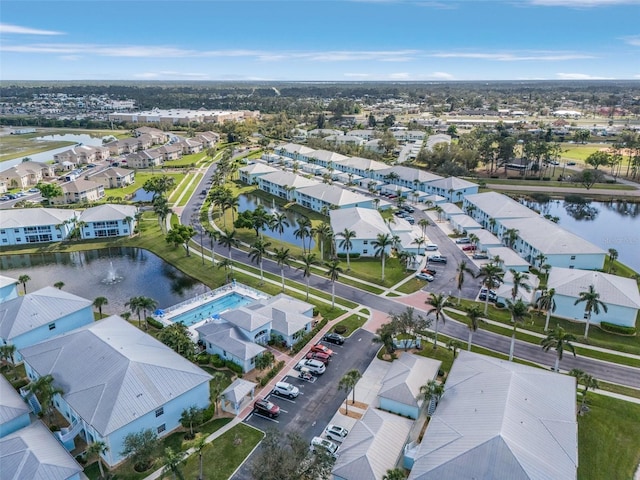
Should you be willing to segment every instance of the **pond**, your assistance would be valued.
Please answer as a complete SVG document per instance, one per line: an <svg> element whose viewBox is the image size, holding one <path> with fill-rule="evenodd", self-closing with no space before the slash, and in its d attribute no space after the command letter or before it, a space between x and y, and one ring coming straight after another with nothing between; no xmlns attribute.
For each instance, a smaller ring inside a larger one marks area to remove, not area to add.
<svg viewBox="0 0 640 480"><path fill-rule="evenodd" d="M293 244L297 246L301 246L301 240L295 237L294 232L298 227L296 222L298 219L307 218L303 215L289 210L282 209L274 200L270 201L266 201L262 198L249 193L238 196L239 202L238 212L243 212L247 210L252 211L256 209L259 205L263 205L269 214L273 214L274 212L283 213L286 215L289 226L285 226L282 234L267 229L265 233L269 236ZM311 248L315 247L315 239L311 239ZM308 246L309 239L306 239L305 241Z"/></svg>
<svg viewBox="0 0 640 480"><path fill-rule="evenodd" d="M582 237L607 251L612 248L618 251L618 260L640 273L640 203L616 202L569 203L561 200L552 200L546 203L524 202L528 206L559 219L558 224L575 234Z"/></svg>
<svg viewBox="0 0 640 480"><path fill-rule="evenodd" d="M154 193L150 191L146 192L143 188L140 188L135 191L131 199L132 202L151 202L153 199Z"/></svg>
<svg viewBox="0 0 640 480"><path fill-rule="evenodd" d="M64 141L84 144L90 146L97 146L102 145L102 137L93 137L88 134L63 134L61 135L50 135L32 138L33 140L40 141ZM27 155L32 161L44 163L53 161L54 155L70 149L74 145L69 145L69 146L57 148L38 153ZM20 157L15 159L4 161L0 163L0 171L2 171L19 164L24 157Z"/></svg>
<svg viewBox="0 0 640 480"><path fill-rule="evenodd" d="M128 247L112 247L112 248L65 253L50 253L0 256L0 268L2 274L16 279L25 273L32 279L27 284L27 292L31 292L60 281L64 282L63 290L93 301L98 296L106 297L109 303L103 309L103 313L119 314L127 311L125 304L132 296L143 296L152 298L157 301L159 308L165 308L207 291L208 287L183 273L147 250Z"/></svg>

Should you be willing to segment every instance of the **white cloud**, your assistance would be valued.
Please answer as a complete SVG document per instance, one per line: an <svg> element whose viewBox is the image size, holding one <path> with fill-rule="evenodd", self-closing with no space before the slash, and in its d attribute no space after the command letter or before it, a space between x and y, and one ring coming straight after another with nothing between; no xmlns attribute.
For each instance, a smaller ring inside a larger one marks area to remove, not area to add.
<svg viewBox="0 0 640 480"><path fill-rule="evenodd" d="M562 80L610 80L615 79L612 77L606 77L594 76L589 74L577 73L556 73L557 77Z"/></svg>
<svg viewBox="0 0 640 480"><path fill-rule="evenodd" d="M59 57L59 58L64 61L77 61L82 59L83 57L80 55L63 55Z"/></svg>
<svg viewBox="0 0 640 480"><path fill-rule="evenodd" d="M636 35L638 36L634 36L624 37L624 41L628 44L633 46L637 46L640 47L640 35Z"/></svg>
<svg viewBox="0 0 640 480"><path fill-rule="evenodd" d="M427 76L429 78L447 80L453 80L454 76L453 75L446 72L434 72Z"/></svg>
<svg viewBox="0 0 640 480"><path fill-rule="evenodd" d="M411 78L410 74L406 72L399 72L397 73L393 73L389 75L389 78L393 80L407 80Z"/></svg>
<svg viewBox="0 0 640 480"><path fill-rule="evenodd" d="M345 73L344 75L345 77L354 78L367 78L371 77L371 75L367 73Z"/></svg>
<svg viewBox="0 0 640 480"><path fill-rule="evenodd" d="M534 5L545 6L554 6L580 8L588 8L604 6L621 5L635 5L640 4L640 0L530 0L530 3Z"/></svg>
<svg viewBox="0 0 640 480"><path fill-rule="evenodd" d="M189 79L204 80L209 78L208 74L202 73L181 72L177 71L161 71L157 72L144 72L133 75L137 78L152 79Z"/></svg>
<svg viewBox="0 0 640 480"><path fill-rule="evenodd" d="M597 58L591 55L573 53L553 52L509 53L505 52L501 53L475 52L442 52L431 54L429 56L440 58L453 58L474 59L496 61L506 62L525 61L564 61L580 59L590 59Z"/></svg>
<svg viewBox="0 0 640 480"><path fill-rule="evenodd" d="M0 34L12 34L35 35L63 35L63 32L37 29L26 27L8 24L0 23Z"/></svg>

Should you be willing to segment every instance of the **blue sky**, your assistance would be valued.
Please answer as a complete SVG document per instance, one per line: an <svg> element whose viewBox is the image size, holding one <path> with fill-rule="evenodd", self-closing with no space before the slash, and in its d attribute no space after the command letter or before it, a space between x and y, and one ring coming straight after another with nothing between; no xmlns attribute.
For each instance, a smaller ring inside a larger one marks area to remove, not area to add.
<svg viewBox="0 0 640 480"><path fill-rule="evenodd" d="M2 0L0 23L0 80L224 80L305 81L404 81L578 79L640 79L640 0L521 0L499 1L469 0L294 0L174 1L170 0L112 1L88 0L63 1Z"/></svg>

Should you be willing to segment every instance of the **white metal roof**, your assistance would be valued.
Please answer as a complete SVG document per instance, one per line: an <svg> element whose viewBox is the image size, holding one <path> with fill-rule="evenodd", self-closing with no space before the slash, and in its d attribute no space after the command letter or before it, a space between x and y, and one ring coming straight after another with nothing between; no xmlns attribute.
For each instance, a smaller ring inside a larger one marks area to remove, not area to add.
<svg viewBox="0 0 640 480"><path fill-rule="evenodd" d="M390 230L380 214L377 210L356 207L329 211L330 221L332 229L337 236L335 241L339 243L343 239L339 234L346 229L354 231L357 239L376 239L378 234L389 234Z"/></svg>
<svg viewBox="0 0 640 480"><path fill-rule="evenodd" d="M0 425L7 423L21 416L30 412L30 409L24 400L11 384L4 376L0 375Z"/></svg>
<svg viewBox="0 0 640 480"><path fill-rule="evenodd" d="M209 343L223 350L228 352L235 357L244 361L248 360L265 351L265 348L249 340L241 333L239 328L232 324L224 321L212 321L196 328L196 331Z"/></svg>
<svg viewBox="0 0 640 480"><path fill-rule="evenodd" d="M50 374L54 377L56 385L62 387L64 399L80 416L103 436L107 435L198 386L209 381L210 375L157 340L119 317L114 315L63 335L23 349L21 353L28 364L41 376Z"/></svg>
<svg viewBox="0 0 640 480"><path fill-rule="evenodd" d="M454 176L450 176L442 179L435 180L429 183L430 186L436 187L443 188L447 190L451 189L455 191L478 186L477 184Z"/></svg>
<svg viewBox="0 0 640 480"><path fill-rule="evenodd" d="M255 390L257 384L246 380L241 378L238 378L231 383L221 394L221 398L222 397L234 403L239 403L248 395Z"/></svg>
<svg viewBox="0 0 640 480"><path fill-rule="evenodd" d="M241 328L247 332L251 332L270 323L271 319L259 312L249 309L246 307L240 307L226 311L221 314L221 318L226 321Z"/></svg>
<svg viewBox="0 0 640 480"><path fill-rule="evenodd" d="M520 266L529 266L530 264L514 251L508 247L504 246L505 247L497 247L487 248L487 252L491 258L498 256L501 260L501 264L506 268Z"/></svg>
<svg viewBox="0 0 640 480"><path fill-rule="evenodd" d="M530 218L540 216L536 212L521 204L507 196L496 192L485 192L476 194L466 195L464 200L474 205L480 210L486 213L489 217L497 219L518 218Z"/></svg>
<svg viewBox="0 0 640 480"><path fill-rule="evenodd" d="M556 294L579 298L580 293L588 290L589 286L593 285L596 292L600 294L600 299L603 303L633 308L640 309L640 294L635 280L601 272L555 267L550 270L548 288L554 288Z"/></svg>
<svg viewBox="0 0 640 480"><path fill-rule="evenodd" d="M105 204L94 207L88 208L80 214L80 220L87 223L92 222L108 221L123 220L128 217L134 218L137 212L137 207L129 205L109 204Z"/></svg>
<svg viewBox="0 0 640 480"><path fill-rule="evenodd" d="M307 195L309 196L336 206L345 205L352 205L360 202L363 203L371 202L370 198L359 193L352 192L336 185L330 185L314 182L316 184L309 186L304 186L298 189L299 194Z"/></svg>
<svg viewBox="0 0 640 480"><path fill-rule="evenodd" d="M25 209L10 209L2 210L2 215L0 215L0 228L16 228L32 226L43 226L58 225L77 216L78 212L72 209L40 208L29 208Z"/></svg>
<svg viewBox="0 0 640 480"><path fill-rule="evenodd" d="M248 174L264 174L268 173L277 172L278 169L262 163L253 163L255 164L248 165L239 169L239 171L244 172Z"/></svg>
<svg viewBox="0 0 640 480"><path fill-rule="evenodd" d="M30 425L6 436L0 440L0 477L4 480L66 480L74 477L83 469L53 435L49 429L39 420Z"/></svg>
<svg viewBox="0 0 640 480"><path fill-rule="evenodd" d="M306 178L306 177L289 172L281 171L277 171L265 174L260 177L263 180L281 186L286 186L299 188L312 186L321 185L318 181Z"/></svg>
<svg viewBox="0 0 640 480"><path fill-rule="evenodd" d="M429 358L417 356L404 351L399 357L391 363L390 367L382 381L382 385L377 396L407 405L414 406L419 406L418 398L420 391L420 387L424 385L430 380L434 379L437 375L441 362Z"/></svg>
<svg viewBox="0 0 640 480"><path fill-rule="evenodd" d="M443 397L430 421L417 452L409 480L420 480L450 478L503 478L512 480L575 480L577 473L576 379L572 377L461 350L448 376Z"/></svg>

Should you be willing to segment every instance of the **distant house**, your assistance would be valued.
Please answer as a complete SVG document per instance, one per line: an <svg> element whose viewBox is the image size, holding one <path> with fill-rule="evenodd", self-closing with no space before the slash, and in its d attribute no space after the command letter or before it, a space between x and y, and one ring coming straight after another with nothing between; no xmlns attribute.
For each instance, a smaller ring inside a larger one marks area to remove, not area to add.
<svg viewBox="0 0 640 480"><path fill-rule="evenodd" d="M372 198L359 193L353 192L335 185L329 185L318 183L317 184L296 189L294 193L294 197L300 205L320 213L327 212L331 209L336 209L356 207L369 208L374 208L374 202Z"/></svg>
<svg viewBox="0 0 640 480"><path fill-rule="evenodd" d="M346 229L355 232L355 237L350 240L351 248L347 251L351 254L358 254L362 256L374 256L375 250L373 243L379 234L385 235L390 235L389 228L378 211L374 209L360 208L348 208L344 209L334 210L329 211L330 223L335 236L336 251L339 255L348 253L343 244L343 238L340 234Z"/></svg>
<svg viewBox="0 0 640 480"><path fill-rule="evenodd" d="M88 324L94 321L91 301L53 287L45 287L34 292L0 303L0 344L14 344L17 350L16 359L20 359L22 349Z"/></svg>
<svg viewBox="0 0 640 480"><path fill-rule="evenodd" d="M155 149L152 151L161 154L163 161L168 161L177 160L181 158L183 154L183 150L180 146L172 145L166 145Z"/></svg>
<svg viewBox="0 0 640 480"><path fill-rule="evenodd" d="M344 135L343 131L334 129L314 129L307 132L307 136L310 137L320 138L329 136L330 135Z"/></svg>
<svg viewBox="0 0 640 480"><path fill-rule="evenodd" d="M3 210L0 216L0 245L20 245L58 241L66 239L73 229L73 222L79 212L69 209L41 208L29 208L27 209L13 209Z"/></svg>
<svg viewBox="0 0 640 480"><path fill-rule="evenodd" d="M133 184L135 180L135 170L127 170L115 167L111 167L101 171L90 177L92 181L103 182L103 186L110 189L117 188L121 188Z"/></svg>
<svg viewBox="0 0 640 480"><path fill-rule="evenodd" d="M405 466L411 469L409 480L453 479L469 479L473 478L523 480L575 480L577 476L578 454L578 436L576 416L576 379L572 377L461 350L448 375L444 394L430 420L421 442L405 450Z"/></svg>
<svg viewBox="0 0 640 480"><path fill-rule="evenodd" d="M350 135L346 135L342 134L336 135L331 135L324 137L325 141L333 143L336 145L344 145L361 146L365 144L365 140L360 137Z"/></svg>
<svg viewBox="0 0 640 480"><path fill-rule="evenodd" d="M486 251L491 248L502 247L503 245L501 240L487 229L477 229L472 232L478 239L476 242L477 249L481 251Z"/></svg>
<svg viewBox="0 0 640 480"><path fill-rule="evenodd" d="M105 196L104 186L102 184L88 180L80 179L79 179L65 183L61 186L63 192L63 196L55 197L49 200L51 204L56 205L82 203L90 203L95 202L101 199Z"/></svg>
<svg viewBox="0 0 640 480"><path fill-rule="evenodd" d="M40 420L35 422L0 439L0 465L2 465L1 475L3 479L30 480L80 480L84 477L82 473L82 468L77 462L53 436L48 427Z"/></svg>
<svg viewBox="0 0 640 480"><path fill-rule="evenodd" d="M160 167L164 161L164 157L159 148L157 149L146 150L139 152L133 153L126 156L127 166L133 169L142 169Z"/></svg>
<svg viewBox="0 0 640 480"><path fill-rule="evenodd" d="M263 175L258 178L258 185L261 190L289 201L293 201L296 197L296 189L320 184L316 180L308 179L300 175L295 174L291 172L278 171Z"/></svg>
<svg viewBox="0 0 640 480"><path fill-rule="evenodd" d="M313 324L313 315L314 305L294 298L284 294L279 294L267 299L260 300L247 306L248 309L272 319L270 330L270 338L276 339L286 346L291 347L296 343L306 334L311 332Z"/></svg>
<svg viewBox="0 0 640 480"><path fill-rule="evenodd" d="M0 172L3 182L11 188L19 188L24 189L39 183L44 179L54 177L54 171L53 166L39 162L27 161L16 165Z"/></svg>
<svg viewBox="0 0 640 480"><path fill-rule="evenodd" d="M374 178L384 180L389 183L406 187L430 193L429 186L430 183L443 178L442 176L431 173L425 170L398 165L392 167L386 166L387 167L374 172Z"/></svg>
<svg viewBox="0 0 640 480"><path fill-rule="evenodd" d="M507 247L492 247L490 248L485 248L491 260L499 258L499 263L502 269L506 271L513 269L519 272L529 272L530 264L511 249Z"/></svg>
<svg viewBox="0 0 640 480"><path fill-rule="evenodd" d="M455 215L450 218L450 223L453 228L459 232L466 234L473 233L477 230L482 229L482 225L481 225L475 220L471 217L465 214Z"/></svg>
<svg viewBox="0 0 640 480"><path fill-rule="evenodd" d="M70 429L56 433L66 448L73 448L73 438L80 434L85 442L103 441L109 449L101 456L108 465L113 466L124 460L122 453L124 439L128 434L150 429L161 438L179 427L182 411L192 406L205 409L209 404L209 387L210 375L163 344L117 316L112 316L60 336L23 349L22 353L28 377L33 380L45 375L52 375L56 386L62 387L63 393L55 396L56 409L70 422Z"/></svg>
<svg viewBox="0 0 640 480"><path fill-rule="evenodd" d="M383 380L377 397L380 409L416 420L420 415L423 405L423 401L419 399L421 386L425 385L428 381L436 379L441 362L431 359L403 352L397 359L393 361Z"/></svg>
<svg viewBox="0 0 640 480"><path fill-rule="evenodd" d="M452 203L443 203L438 206L442 209L442 214L446 219L451 221L454 216L464 215L464 211L457 206L456 204Z"/></svg>
<svg viewBox="0 0 640 480"><path fill-rule="evenodd" d="M5 377L0 375L0 439L30 424L30 416L31 410L20 394L16 391L9 381Z"/></svg>
<svg viewBox="0 0 640 480"><path fill-rule="evenodd" d="M590 285L593 285L594 289L600 296L599 300L607 306L607 313L601 307L599 315L592 311L591 318L591 323L596 325L603 321L627 327L635 327L637 315L640 308L640 296L637 283L634 279L626 278L601 272L554 267L550 270L547 288L555 290L554 300L556 305L553 315L571 320L586 321L585 302L575 304L582 292L588 291Z"/></svg>
<svg viewBox="0 0 640 480"><path fill-rule="evenodd" d="M194 138L194 140L200 142L205 150L214 147L219 140L220 140L220 136L216 133L211 131L203 132L197 134Z"/></svg>
<svg viewBox="0 0 640 480"><path fill-rule="evenodd" d="M155 128L149 127L139 127L134 130L134 136L139 137L144 135L148 135L153 143L154 144L162 144L168 142L170 137L169 133L163 131Z"/></svg>
<svg viewBox="0 0 640 480"><path fill-rule="evenodd" d="M430 193L446 197L449 202L460 202L464 196L478 193L479 185L457 177L449 177L439 179L428 183L428 189Z"/></svg>
<svg viewBox="0 0 640 480"><path fill-rule="evenodd" d="M182 149L183 155L188 155L202 152L204 148L202 143L194 139L189 139L187 138L173 144Z"/></svg>
<svg viewBox="0 0 640 480"><path fill-rule="evenodd" d="M325 150L315 150L308 154L309 162L319 165L326 168L330 166L335 169L335 165L349 159L349 157L338 153Z"/></svg>
<svg viewBox="0 0 640 480"><path fill-rule="evenodd" d="M313 149L302 145L291 143L290 143L274 148L274 153L278 155L290 158L294 160L308 162L311 154L312 154L316 151Z"/></svg>
<svg viewBox="0 0 640 480"><path fill-rule="evenodd" d="M103 238L125 236L130 236L134 230L136 225L136 221L137 207L129 205L109 204L88 208L80 214L79 220L84 224L80 230L82 239Z"/></svg>

